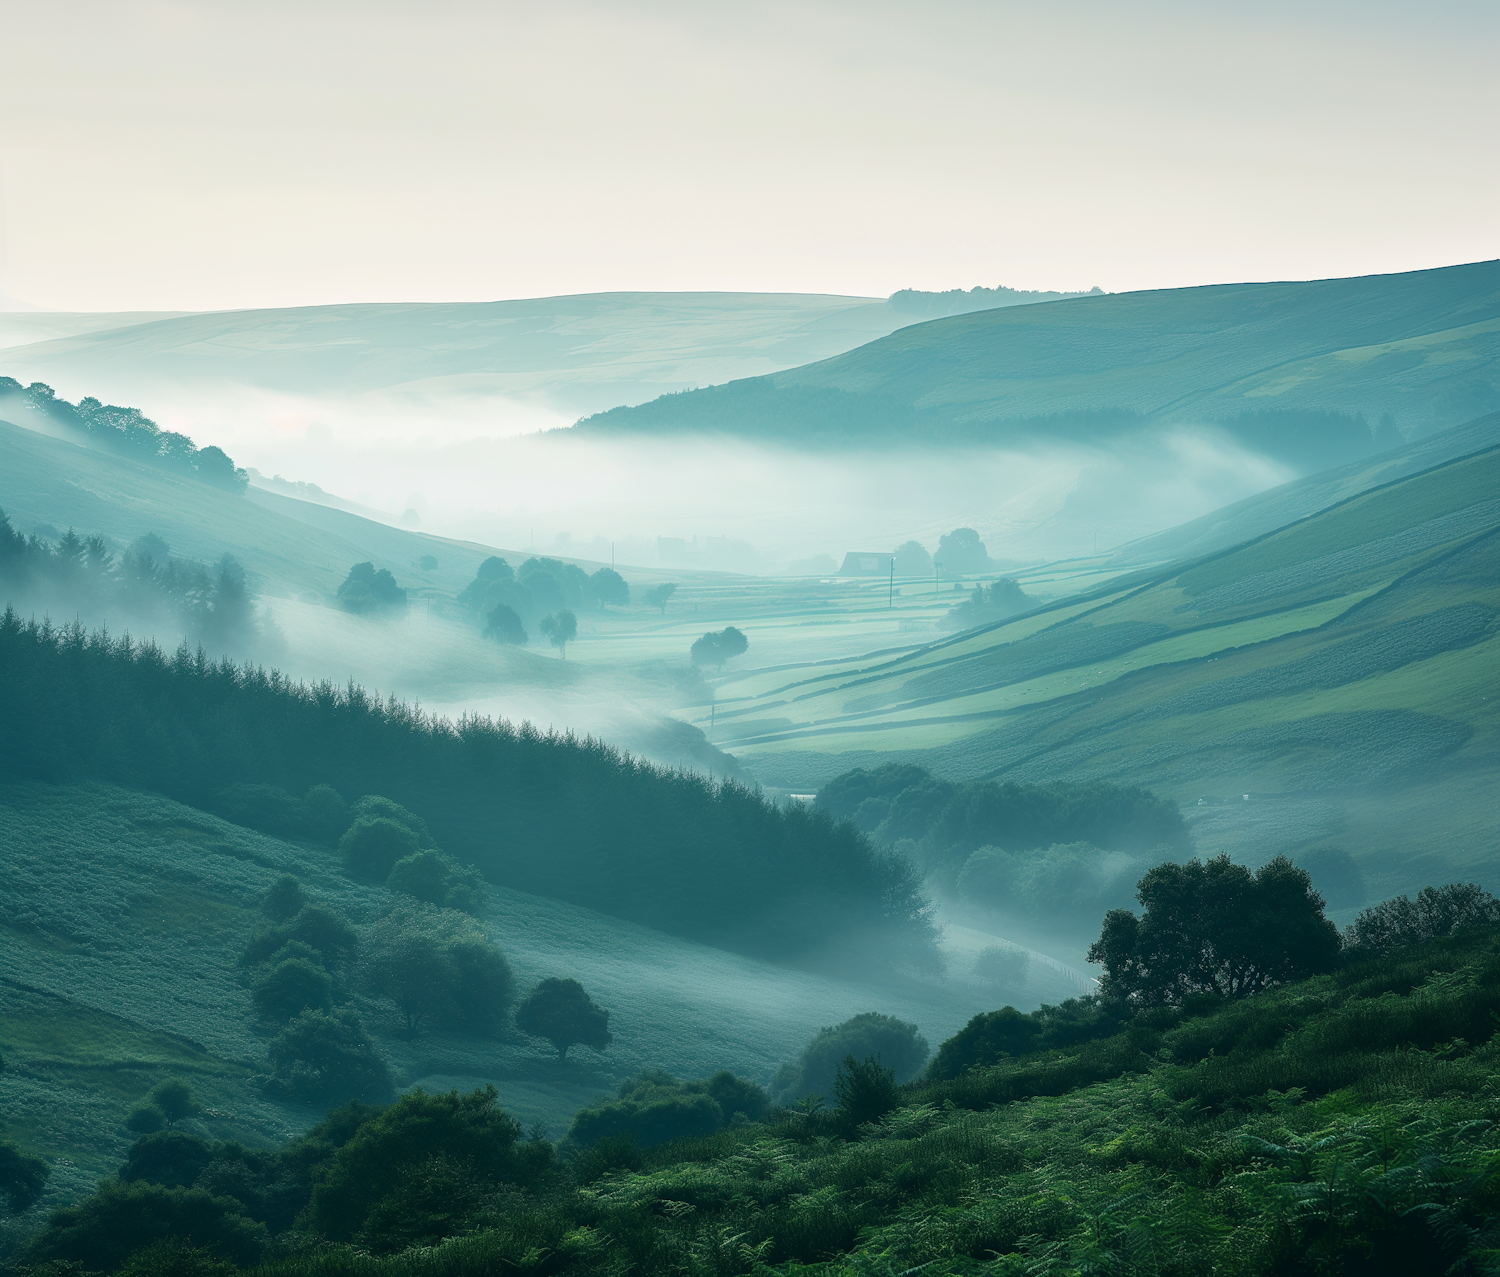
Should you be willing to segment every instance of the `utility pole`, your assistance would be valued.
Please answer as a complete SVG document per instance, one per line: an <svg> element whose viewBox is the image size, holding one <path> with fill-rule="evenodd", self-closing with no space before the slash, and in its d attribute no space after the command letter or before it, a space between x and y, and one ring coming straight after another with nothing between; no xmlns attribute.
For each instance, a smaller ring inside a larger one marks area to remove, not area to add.
<svg viewBox="0 0 1500 1277"><path fill-rule="evenodd" d="M888 598L888 608L893 608L894 557L893 555L890 561L890 576Z"/></svg>
<svg viewBox="0 0 1500 1277"><path fill-rule="evenodd" d="M934 559L934 593L939 593L939 580L940 562Z"/></svg>

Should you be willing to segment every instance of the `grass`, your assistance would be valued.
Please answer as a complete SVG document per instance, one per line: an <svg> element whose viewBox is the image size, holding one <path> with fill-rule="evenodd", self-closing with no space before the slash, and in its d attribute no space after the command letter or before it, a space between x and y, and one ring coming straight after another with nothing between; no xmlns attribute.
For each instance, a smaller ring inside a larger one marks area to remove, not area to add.
<svg viewBox="0 0 1500 1277"><path fill-rule="evenodd" d="M238 962L246 942L263 923L257 901L279 873L295 872L312 898L328 902L363 928L387 905L385 889L351 883L332 851L274 839L158 797L107 785L0 786L0 1048L9 1066L0 1078L6 1132L49 1160L56 1170L46 1200L23 1220L0 1228L0 1248L12 1244L47 1208L77 1197L119 1162L130 1139L121 1124L130 1107L164 1076L187 1076L214 1112L191 1130L262 1146L307 1128L321 1114L264 1097L258 1083L271 1026L257 1022ZM511 1032L490 1042L430 1031L407 1039L395 1008L360 997L356 1005L389 1059L398 1085L446 1090L494 1083L509 1111L560 1136L576 1110L646 1067L663 1067L681 1077L701 1077L726 1067L764 1083L822 1027L872 1009L915 1021L932 1042L949 1035L993 996L969 978L970 954L957 953L952 978L884 987L837 980L724 953L556 901L495 888L484 928L507 955L523 989L546 975L573 975L611 1012L616 1042L604 1056L579 1049L561 1066L547 1048ZM1034 963L1025 1004L1076 994L1068 978Z"/></svg>

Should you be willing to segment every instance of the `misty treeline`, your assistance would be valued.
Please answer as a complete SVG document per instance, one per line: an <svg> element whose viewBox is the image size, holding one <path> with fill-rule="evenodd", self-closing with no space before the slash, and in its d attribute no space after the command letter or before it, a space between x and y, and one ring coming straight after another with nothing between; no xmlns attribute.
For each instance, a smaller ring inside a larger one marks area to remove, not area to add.
<svg viewBox="0 0 1500 1277"><path fill-rule="evenodd" d="M83 443L132 458L234 492L243 492L249 483L245 469L236 468L231 458L216 445L196 446L190 438L177 432L165 431L135 408L106 405L94 397L85 397L75 405L58 397L51 387L39 382L25 386L10 377L0 377L0 418L9 411L18 416L32 415Z"/></svg>
<svg viewBox="0 0 1500 1277"><path fill-rule="evenodd" d="M819 793L815 805L837 820L848 820L878 844L908 859L937 891L950 899L997 909L1044 924L1091 927L1107 907L1127 901L1146 861L1188 853L1194 845L1176 804L1147 790L1099 782L1031 784L991 781L961 783L942 780L917 765L893 763L870 769L855 769L830 780Z"/></svg>
<svg viewBox="0 0 1500 1277"><path fill-rule="evenodd" d="M213 566L172 556L164 540L148 532L118 554L101 534L81 537L71 528L53 543L35 534L23 537L0 509L0 591L7 603L29 611L108 622L119 628L132 625L170 630L214 651L239 650L261 635L252 590L239 563L227 553Z"/></svg>
<svg viewBox="0 0 1500 1277"><path fill-rule="evenodd" d="M1500 999L1500 906L1464 888L1433 888L1379 922L1380 948L1322 947L1324 971L1253 990L1187 989L1165 1000L1119 989L1023 1015L1010 1007L975 1017L918 1073L929 1051L912 1024L870 1013L821 1031L784 1072L789 1083L818 1085L782 1108L758 1085L726 1071L695 1081L648 1069L581 1110L559 1146L504 1112L492 1087L434 1096L417 1089L388 1105L349 1103L280 1148L252 1150L181 1128L145 1135L91 1197L53 1212L15 1260L25 1270L227 1277L249 1267L268 1277L446 1277L517 1270L564 1275L818 1273L1148 1273L1163 1277L1229 1272L1277 1277L1483 1272L1494 1251L1500 1130L1493 1119ZM1148 895L1166 934L1195 894L1254 891L1260 878L1307 929L1324 928L1306 882L1281 864L1264 876L1203 872ZM1176 969L1191 971L1201 958L1184 948Z"/></svg>
<svg viewBox="0 0 1500 1277"><path fill-rule="evenodd" d="M976 286L966 291L960 288L942 291L931 291L908 289L899 290L888 297L887 304L891 309L927 319L1011 306L1031 304L1073 298L1105 295L1097 286L1089 290L1076 292L1065 292L1038 290L1020 290L1002 286L991 287Z"/></svg>
<svg viewBox="0 0 1500 1277"><path fill-rule="evenodd" d="M628 606L631 594L626 580L612 568L600 568L590 575L575 564L532 556L513 569L505 559L493 555L481 563L472 582L458 595L458 605L479 619L485 636L506 645L525 645L535 631L563 650L576 632L576 618L572 635L561 637L568 624L562 614L578 611L596 611L609 606ZM544 623L550 619L554 622L544 630Z"/></svg>
<svg viewBox="0 0 1500 1277"><path fill-rule="evenodd" d="M297 796L324 783L345 798L380 793L419 815L448 854L479 869L489 881L573 902L714 945L783 960L937 965L934 925L914 867L820 811L774 805L740 784L655 767L598 741L475 716L449 721L354 687L298 684L276 672L208 658L184 645L174 653L70 625L61 629L7 612L0 622L0 665L7 673L7 695L0 699L0 775L55 780L96 777L160 792L195 806L213 808L230 785L271 785Z"/></svg>

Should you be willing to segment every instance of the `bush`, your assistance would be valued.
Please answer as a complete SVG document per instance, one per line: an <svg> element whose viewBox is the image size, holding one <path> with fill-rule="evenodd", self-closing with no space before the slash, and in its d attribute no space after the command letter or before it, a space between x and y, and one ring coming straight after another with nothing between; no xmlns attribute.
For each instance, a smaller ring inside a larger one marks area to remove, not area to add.
<svg viewBox="0 0 1500 1277"><path fill-rule="evenodd" d="M407 592L397 584L389 569L376 570L370 561L354 564L337 593L337 600L340 607L351 613L366 615L404 610L407 603Z"/></svg>
<svg viewBox="0 0 1500 1277"><path fill-rule="evenodd" d="M781 1067L772 1083L772 1093L779 1104L790 1105L810 1094L826 1097L833 1093L837 1072L844 1057L853 1055L857 1060L877 1055L902 1083L916 1075L927 1061L931 1048L916 1026L887 1015L871 1012L858 1015L836 1026L822 1028L796 1059Z"/></svg>
<svg viewBox="0 0 1500 1277"><path fill-rule="evenodd" d="M316 1172L307 1214L310 1223L329 1239L348 1242L360 1233L373 1211L415 1174L434 1175L434 1159L444 1159L461 1170L459 1175L444 1174L441 1178L485 1186L530 1182L552 1160L550 1145L519 1145L521 1126L499 1107L493 1086L465 1094L429 1095L418 1088L360 1126L354 1135Z"/></svg>
<svg viewBox="0 0 1500 1277"><path fill-rule="evenodd" d="M214 1159L214 1150L206 1141L181 1131L164 1130L145 1135L132 1145L119 1172L121 1181L144 1181L168 1187L188 1187L193 1185L199 1174Z"/></svg>
<svg viewBox="0 0 1500 1277"><path fill-rule="evenodd" d="M202 1110L189 1083L181 1079L169 1078L155 1085L148 1093L146 1101L154 1106L162 1113L169 1124L198 1114Z"/></svg>
<svg viewBox="0 0 1500 1277"><path fill-rule="evenodd" d="M246 1267L258 1261L267 1241L266 1229L243 1215L239 1203L193 1188L168 1188L148 1182L104 1181L95 1193L76 1204L53 1211L44 1229L30 1240L20 1259L30 1265L54 1262L77 1265L89 1272L116 1272L130 1256L165 1238L177 1238L193 1249L205 1249L216 1258Z"/></svg>
<svg viewBox="0 0 1500 1277"><path fill-rule="evenodd" d="M764 1121L770 1111L769 1099L761 1087L726 1070L700 1081L679 1081L661 1070L651 1070L621 1084L614 1099L605 1099L579 1111L569 1131L566 1143L580 1150L614 1138L628 1137L635 1147L648 1148L676 1139L708 1135L732 1123Z"/></svg>
<svg viewBox="0 0 1500 1277"><path fill-rule="evenodd" d="M285 1022L306 1009L329 1010L332 1005L332 981L324 967L303 957L287 957L270 966L252 985L252 997L257 1010L270 1019Z"/></svg>
<svg viewBox="0 0 1500 1277"><path fill-rule="evenodd" d="M291 944L296 943L316 952L327 966L335 966L346 958L354 949L357 937L345 919L323 904L307 904L288 922L261 932L253 938L247 948L244 960L248 963L264 962Z"/></svg>
<svg viewBox="0 0 1500 1277"><path fill-rule="evenodd" d="M597 1007L576 979L550 978L542 980L516 1011L515 1024L523 1033L549 1041L558 1052L560 1059L565 1059L568 1050L575 1045L584 1045L602 1053L614 1039L608 1027L609 1012Z"/></svg>
<svg viewBox="0 0 1500 1277"><path fill-rule="evenodd" d="M1363 911L1344 933L1343 945L1356 956L1370 956L1389 952L1400 947L1455 934L1472 928L1492 926L1500 921L1500 901L1475 883L1422 888L1414 902L1403 895Z"/></svg>
<svg viewBox="0 0 1500 1277"><path fill-rule="evenodd" d="M290 874L282 874L269 888L261 906L262 912L276 923L284 923L297 914L307 904L307 899L296 877Z"/></svg>
<svg viewBox="0 0 1500 1277"><path fill-rule="evenodd" d="M5 1195L9 1211L13 1214L23 1214L40 1196L51 1170L42 1159L24 1153L9 1141L0 1141L0 1192Z"/></svg>
<svg viewBox="0 0 1500 1277"><path fill-rule="evenodd" d="M976 956L973 967L974 977L982 983L999 988L1017 989L1024 984L1030 961L1030 955L1023 949L998 945L989 945Z"/></svg>
<svg viewBox="0 0 1500 1277"><path fill-rule="evenodd" d="M875 1121L899 1106L899 1100L894 1070L883 1065L877 1055L860 1060L849 1054L839 1063L834 1082L840 1113L856 1125Z"/></svg>
<svg viewBox="0 0 1500 1277"><path fill-rule="evenodd" d="M390 799L377 795L367 795L360 798L349 810L350 821L369 819L389 819L409 829L417 839L417 845L422 848L429 848L436 845L425 821L404 807Z"/></svg>
<svg viewBox="0 0 1500 1277"><path fill-rule="evenodd" d="M406 825L385 817L357 818L340 838L338 849L348 871L353 875L367 879L385 880L399 861L417 852L419 848L418 836Z"/></svg>
<svg viewBox="0 0 1500 1277"><path fill-rule="evenodd" d="M365 971L370 990L393 1001L406 1017L408 1032L414 1032L423 1019L450 1024L480 1035L495 1031L502 1023L515 994L514 979L504 955L479 932L465 915L428 906L401 906L381 920L372 937Z"/></svg>
<svg viewBox="0 0 1500 1277"><path fill-rule="evenodd" d="M434 905L476 914L482 911L484 898L484 882L478 871L469 866L463 866L453 858L434 848L416 851L396 862L386 881L390 889Z"/></svg>
<svg viewBox="0 0 1500 1277"><path fill-rule="evenodd" d="M268 1055L274 1071L267 1087L272 1092L307 1101L338 1102L349 1098L380 1102L392 1093L388 1067L352 1009L342 1008L329 1013L310 1009L299 1014L268 1044Z"/></svg>
<svg viewBox="0 0 1500 1277"><path fill-rule="evenodd" d="M302 824L306 833L312 838L329 845L335 845L351 820L348 805L338 791L328 784L318 784L309 788L301 803Z"/></svg>
<svg viewBox="0 0 1500 1277"><path fill-rule="evenodd" d="M501 1029L516 995L515 980L506 958L499 949L477 932L455 936L448 944L448 955L455 968L456 980L453 996L457 1026L474 1035L489 1035Z"/></svg>
<svg viewBox="0 0 1500 1277"><path fill-rule="evenodd" d="M134 1133L143 1135L163 1130L168 1124L165 1116L159 1108L148 1100L139 1103L130 1110L124 1122L126 1129Z"/></svg>
<svg viewBox="0 0 1500 1277"><path fill-rule="evenodd" d="M486 615L483 636L494 640L505 646L523 646L527 644L528 636L520 615L511 607L503 603L498 603Z"/></svg>

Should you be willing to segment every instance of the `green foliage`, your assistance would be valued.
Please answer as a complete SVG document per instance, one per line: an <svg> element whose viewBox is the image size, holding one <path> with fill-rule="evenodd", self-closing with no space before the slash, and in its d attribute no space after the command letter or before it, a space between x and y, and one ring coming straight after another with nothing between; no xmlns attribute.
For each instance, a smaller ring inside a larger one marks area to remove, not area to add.
<svg viewBox="0 0 1500 1277"><path fill-rule="evenodd" d="M157 1105L148 1101L143 1101L133 1107L128 1114L124 1124L127 1130L137 1134L146 1134L163 1130L168 1124L165 1116Z"/></svg>
<svg viewBox="0 0 1500 1277"><path fill-rule="evenodd" d="M308 789L302 801L301 810L302 821L305 832L314 839L328 845L334 845L348 826L350 818L348 805L338 791L328 784L315 784Z"/></svg>
<svg viewBox="0 0 1500 1277"><path fill-rule="evenodd" d="M1403 895L1363 911L1345 932L1344 947L1355 953L1366 956L1390 952L1398 948L1500 922L1500 901L1475 883L1422 888L1414 902Z"/></svg>
<svg viewBox="0 0 1500 1277"><path fill-rule="evenodd" d="M1014 989L1024 984L1031 957L1025 950L997 945L989 945L976 955L972 970L974 977L983 983L993 987Z"/></svg>
<svg viewBox="0 0 1500 1277"><path fill-rule="evenodd" d="M168 1237L157 1241L134 1253L120 1271L121 1277L235 1277L241 1270L228 1261L220 1259L207 1247L195 1247L179 1237Z"/></svg>
<svg viewBox="0 0 1500 1277"><path fill-rule="evenodd" d="M179 1238L190 1247L207 1249L214 1257L243 1266L257 1262L268 1239L264 1227L245 1217L237 1202L194 1188L168 1188L147 1181L123 1182L104 1181L91 1197L53 1212L45 1228L30 1241L21 1258L25 1264L72 1263L89 1272L115 1272L130 1256L163 1239Z"/></svg>
<svg viewBox="0 0 1500 1277"><path fill-rule="evenodd" d="M997 847L982 847L971 853L956 876L956 891L961 899L1032 919L1053 927L1072 928L1080 918L1095 919L1112 907L1128 902L1141 865L1134 858L1107 852L1088 842L1078 842L1009 853Z"/></svg>
<svg viewBox="0 0 1500 1277"><path fill-rule="evenodd" d="M367 961L367 978L371 990L393 1001L405 1016L408 1033L414 1032L424 1018L457 1026L477 1035L491 1034L503 1024L505 1014L514 998L514 980L504 956L464 916L453 911L412 906L395 909L375 928Z"/></svg>
<svg viewBox="0 0 1500 1277"><path fill-rule="evenodd" d="M1281 983L1333 969L1339 954L1338 930L1323 915L1323 900L1312 889L1308 875L1284 857L1274 858L1254 873L1220 855L1205 864L1195 859L1185 865L1163 864L1148 872L1138 886L1138 897L1145 909L1141 918L1126 910L1111 910L1088 957L1107 968L1100 987L1108 996L1136 1000L1148 1005L1177 1003L1197 992L1240 998Z"/></svg>
<svg viewBox="0 0 1500 1277"><path fill-rule="evenodd" d="M727 661L744 653L748 648L748 640L741 630L729 625L724 631L706 633L692 643L690 653L693 665L711 665L721 669Z"/></svg>
<svg viewBox="0 0 1500 1277"><path fill-rule="evenodd" d="M575 979L553 977L542 980L520 1005L515 1012L515 1026L524 1033L550 1042L558 1052L560 1059L565 1059L568 1051L573 1045L584 1045L602 1053L614 1039L608 1027L609 1012L598 1007Z"/></svg>
<svg viewBox="0 0 1500 1277"><path fill-rule="evenodd" d="M275 923L284 923L296 915L308 902L297 878L290 874L280 875L268 890L261 904L262 912Z"/></svg>
<svg viewBox="0 0 1500 1277"><path fill-rule="evenodd" d="M252 984L252 997L257 1011L271 1019L283 1023L306 1009L328 1011L332 1007L333 989L331 977L321 965L304 957L287 957L266 968Z"/></svg>
<svg viewBox="0 0 1500 1277"><path fill-rule="evenodd" d="M770 1101L761 1087L726 1070L700 1081L680 1081L661 1070L650 1070L622 1083L614 1096L579 1110L567 1135L567 1145L575 1149L588 1148L612 1139L627 1138L634 1147L647 1148L674 1140L708 1135L734 1122L762 1122L770 1113Z"/></svg>
<svg viewBox="0 0 1500 1277"><path fill-rule="evenodd" d="M147 1097L164 1115L169 1124L198 1115L202 1107L198 1101L190 1084L181 1078L168 1078L153 1086Z"/></svg>
<svg viewBox="0 0 1500 1277"><path fill-rule="evenodd" d="M483 911L485 894L483 879L473 867L461 865L457 860L434 848L417 851L396 861L387 879L387 884L392 890L433 905L475 914Z"/></svg>
<svg viewBox="0 0 1500 1277"><path fill-rule="evenodd" d="M465 1094L429 1095L418 1088L363 1125L315 1174L307 1214L308 1224L335 1241L359 1238L383 1203L394 1195L408 1210L415 1205L426 1213L443 1209L446 1196L433 1181L452 1187L467 1183L481 1188L504 1183L529 1183L545 1170L552 1157L550 1146L520 1144L521 1129L515 1120L498 1107L496 1091L491 1087ZM403 1241L423 1225L390 1210L372 1221L382 1225L379 1236L365 1236L366 1244L389 1245L391 1226L400 1223Z"/></svg>
<svg viewBox="0 0 1500 1277"><path fill-rule="evenodd" d="M677 585L673 583L661 583L643 592L642 598L648 605L657 607L664 617L668 602L677 589Z"/></svg>
<svg viewBox="0 0 1500 1277"><path fill-rule="evenodd" d="M858 834L801 805L781 806L736 783L653 767L599 742L471 717L454 723L351 689L300 686L264 669L212 662L183 648L171 655L121 639L26 623L10 611L0 616L0 666L6 670L8 695L0 698L0 770L19 779L98 778L205 804L231 783L274 784L292 794L326 782L344 793L381 792L423 813L442 848L498 885L565 900L680 936L779 959L838 953L859 970L936 953L933 921L917 880ZM417 849L402 839L369 868L382 881L397 860ZM363 799L351 808L352 819L371 808Z"/></svg>
<svg viewBox="0 0 1500 1277"><path fill-rule="evenodd" d="M166 1130L144 1135L131 1146L125 1163L118 1172L121 1181L144 1181L170 1187L192 1187L202 1170L214 1160L214 1149L206 1141L181 1131Z"/></svg>
<svg viewBox="0 0 1500 1277"><path fill-rule="evenodd" d="M963 629L999 621L1028 612L1038 605L1038 601L1027 595L1016 580L1002 577L986 587L982 584L976 584L969 599L951 609L942 622L945 629Z"/></svg>
<svg viewBox="0 0 1500 1277"><path fill-rule="evenodd" d="M600 568L589 577L594 593L600 604L614 606L628 606L630 599L629 586L622 576L612 568Z"/></svg>
<svg viewBox="0 0 1500 1277"><path fill-rule="evenodd" d="M371 562L362 562L354 565L337 592L337 601L342 610L361 615L374 615L405 610L407 603L407 591L398 585L388 569L376 570Z"/></svg>
<svg viewBox="0 0 1500 1277"><path fill-rule="evenodd" d="M248 944L244 960L248 963L264 962L290 944L297 943L313 950L330 966L340 963L354 950L357 938L352 928L342 916L326 906L318 903L305 904L289 921L258 933Z"/></svg>
<svg viewBox="0 0 1500 1277"><path fill-rule="evenodd" d="M0 1140L0 1193L5 1196L10 1214L21 1214L31 1207L40 1196L51 1170L42 1159L23 1152L10 1140Z"/></svg>
<svg viewBox="0 0 1500 1277"><path fill-rule="evenodd" d="M577 618L571 610L565 608L543 618L539 624L539 630L552 646L557 647L561 655L565 657L567 644L577 637Z"/></svg>
<svg viewBox="0 0 1500 1277"><path fill-rule="evenodd" d="M856 1125L877 1121L900 1105L894 1070L883 1065L877 1055L860 1060L849 1054L839 1063L834 1082L834 1091L837 1098L840 1114Z"/></svg>
<svg viewBox="0 0 1500 1277"><path fill-rule="evenodd" d="M361 817L354 821L340 839L339 850L350 873L360 877L379 880L387 878L397 862L415 853L419 848L418 837L406 825L385 817Z"/></svg>
<svg viewBox="0 0 1500 1277"><path fill-rule="evenodd" d="M836 1026L822 1028L795 1059L782 1066L772 1083L772 1095L779 1104L791 1105L810 1094L828 1097L833 1094L837 1072L846 1055L861 1059L877 1055L901 1083L917 1074L927 1062L931 1047L915 1025L884 1014L868 1012L859 1014Z"/></svg>
<svg viewBox="0 0 1500 1277"><path fill-rule="evenodd" d="M369 794L357 800L349 810L350 821L381 819L391 820L409 830L415 837L420 848L430 848L436 845L427 824L423 819L391 799L379 795Z"/></svg>
<svg viewBox="0 0 1500 1277"><path fill-rule="evenodd" d="M484 637L493 639L503 645L514 646L525 646L528 640L527 632L519 614L511 607L503 603L498 603L485 614Z"/></svg>
<svg viewBox="0 0 1500 1277"><path fill-rule="evenodd" d="M926 1073L929 1079L953 1079L974 1068L993 1066L1004 1060L1031 1052L1074 1047L1119 1033L1132 1016L1133 1009L1116 1001L1105 1001L1095 995L1054 1006L1046 1005L1026 1015L1009 1006L974 1016L956 1035L941 1044Z"/></svg>
<svg viewBox="0 0 1500 1277"><path fill-rule="evenodd" d="M339 1008L330 1013L317 1010L301 1011L268 1045L267 1052L273 1071L266 1087L273 1093L311 1102L338 1103L351 1099L382 1101L392 1091L388 1067L352 1008Z"/></svg>

